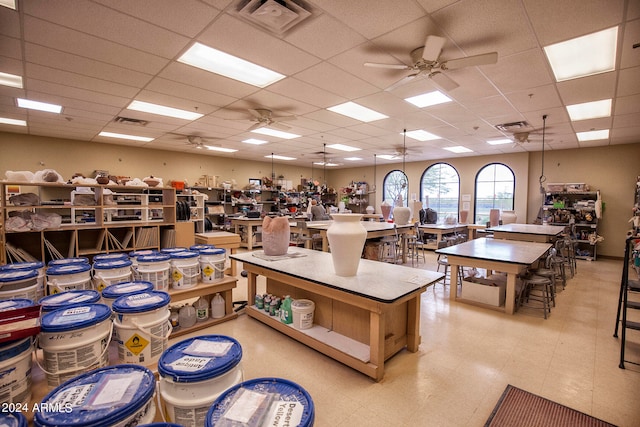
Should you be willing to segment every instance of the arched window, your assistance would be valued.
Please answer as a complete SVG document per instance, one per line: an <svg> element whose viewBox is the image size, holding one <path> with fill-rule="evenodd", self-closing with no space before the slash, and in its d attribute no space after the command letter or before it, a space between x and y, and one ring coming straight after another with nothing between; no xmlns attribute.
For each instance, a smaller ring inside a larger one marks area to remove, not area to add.
<svg viewBox="0 0 640 427"><path fill-rule="evenodd" d="M476 222L481 223L485 223L489 221L489 213L491 209L510 210L514 209L515 176L512 170L504 164L495 163L484 166L478 173L476 177L475 190L475 211Z"/></svg>
<svg viewBox="0 0 640 427"><path fill-rule="evenodd" d="M406 174L399 170L395 170L388 173L383 180L383 201L386 201L392 205L395 205L400 195L402 198L402 206L408 206L408 180Z"/></svg>
<svg viewBox="0 0 640 427"><path fill-rule="evenodd" d="M450 215L458 220L459 204L459 194L460 182L459 175L454 167L445 163L436 163L426 169L421 178L420 197L424 208L428 207L436 211L439 219L443 219Z"/></svg>

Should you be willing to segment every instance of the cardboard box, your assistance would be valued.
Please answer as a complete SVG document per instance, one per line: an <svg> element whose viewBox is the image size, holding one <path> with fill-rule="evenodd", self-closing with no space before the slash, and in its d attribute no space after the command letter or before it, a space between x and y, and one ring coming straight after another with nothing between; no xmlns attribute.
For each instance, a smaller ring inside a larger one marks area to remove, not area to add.
<svg viewBox="0 0 640 427"><path fill-rule="evenodd" d="M550 192L564 192L565 190L565 184L563 183L547 183L547 191Z"/></svg>
<svg viewBox="0 0 640 427"><path fill-rule="evenodd" d="M462 281L461 298L478 302L494 306L503 306L505 301L506 287L506 283L502 282L495 282L485 279L473 279L477 282L472 282L468 279Z"/></svg>
<svg viewBox="0 0 640 427"><path fill-rule="evenodd" d="M586 183L567 183L566 186L566 191L569 192L581 192L588 191L588 187Z"/></svg>

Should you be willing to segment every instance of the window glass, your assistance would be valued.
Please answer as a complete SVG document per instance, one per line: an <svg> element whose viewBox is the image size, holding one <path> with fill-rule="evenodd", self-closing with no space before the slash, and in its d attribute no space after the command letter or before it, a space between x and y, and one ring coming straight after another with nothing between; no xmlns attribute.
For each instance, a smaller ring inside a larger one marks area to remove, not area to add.
<svg viewBox="0 0 640 427"><path fill-rule="evenodd" d="M509 210L513 210L514 204L515 175L510 168L502 164L494 163L486 166L477 173L475 187L475 215L477 223L485 223L489 221L489 214L491 209Z"/></svg>
<svg viewBox="0 0 640 427"><path fill-rule="evenodd" d="M394 206L401 196L402 199L402 206L408 206L408 180L406 174L399 170L395 170L388 173L385 177L383 183L383 200Z"/></svg>
<svg viewBox="0 0 640 427"><path fill-rule="evenodd" d="M428 207L434 210L438 213L438 219L443 220L448 216L453 216L457 221L459 209L459 190L460 184L459 179L459 175L453 166L443 163L436 163L425 170L421 179L420 198L424 208Z"/></svg>

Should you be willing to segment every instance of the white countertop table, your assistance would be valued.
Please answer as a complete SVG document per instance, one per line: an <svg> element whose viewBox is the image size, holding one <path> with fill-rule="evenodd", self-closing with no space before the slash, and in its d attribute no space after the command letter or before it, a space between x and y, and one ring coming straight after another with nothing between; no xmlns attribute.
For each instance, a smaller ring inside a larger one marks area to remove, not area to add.
<svg viewBox="0 0 640 427"><path fill-rule="evenodd" d="M533 242L541 242L545 243L554 241L558 236L564 232L565 226L522 224L513 223L503 225L487 228L487 232L493 232L494 238L501 239L517 240Z"/></svg>

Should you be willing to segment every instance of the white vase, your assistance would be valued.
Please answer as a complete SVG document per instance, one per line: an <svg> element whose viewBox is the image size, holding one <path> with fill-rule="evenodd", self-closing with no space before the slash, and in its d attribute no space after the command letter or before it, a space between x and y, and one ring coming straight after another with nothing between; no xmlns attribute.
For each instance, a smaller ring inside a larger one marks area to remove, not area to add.
<svg viewBox="0 0 640 427"><path fill-rule="evenodd" d="M502 211L501 216L502 224L506 224L515 223L517 222L517 215L514 210L506 210Z"/></svg>
<svg viewBox="0 0 640 427"><path fill-rule="evenodd" d="M411 212L410 208L406 207L400 207L396 206L393 211L394 222L398 225L404 225L408 224L411 217Z"/></svg>
<svg viewBox="0 0 640 427"><path fill-rule="evenodd" d="M357 272L367 234L367 232L361 222L362 214L332 214L333 222L327 231L327 237L331 252L335 274L339 276L354 276Z"/></svg>

